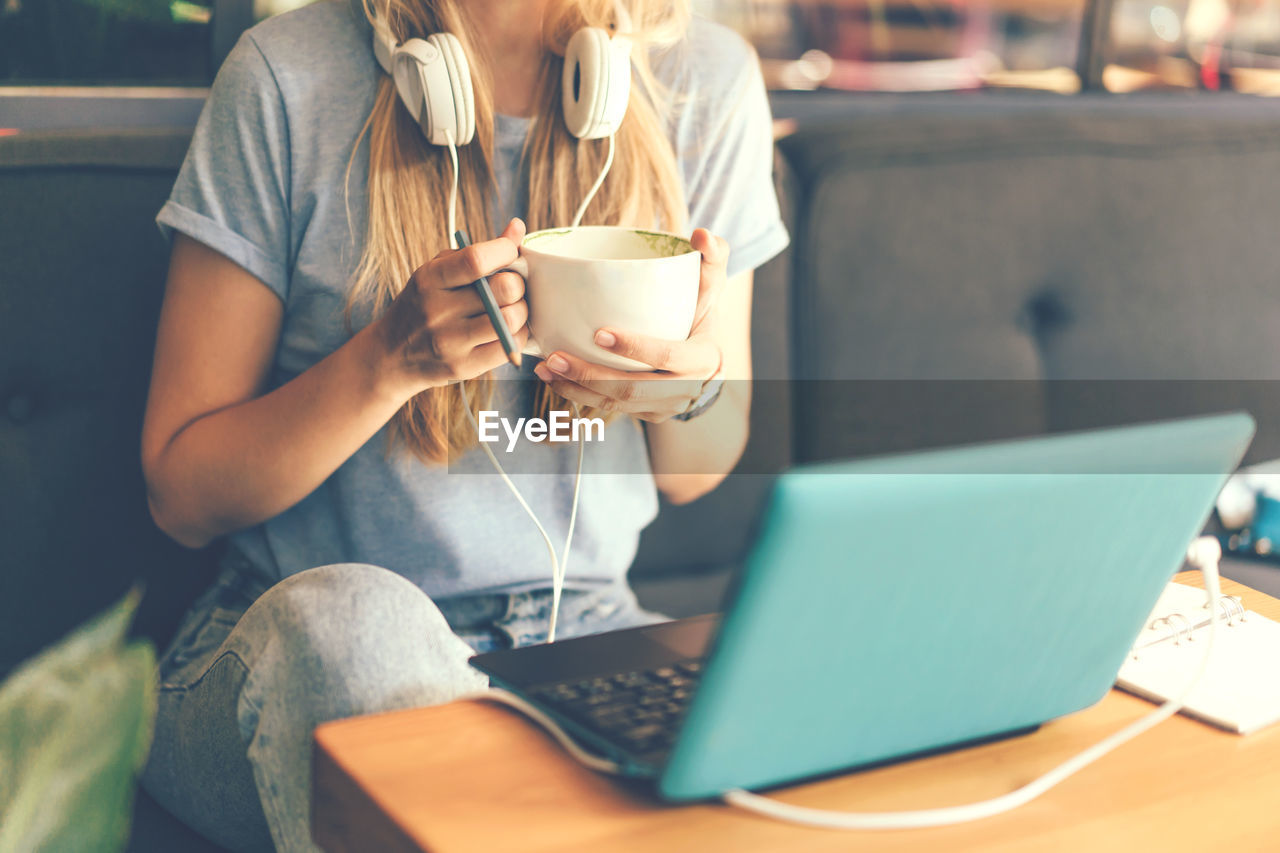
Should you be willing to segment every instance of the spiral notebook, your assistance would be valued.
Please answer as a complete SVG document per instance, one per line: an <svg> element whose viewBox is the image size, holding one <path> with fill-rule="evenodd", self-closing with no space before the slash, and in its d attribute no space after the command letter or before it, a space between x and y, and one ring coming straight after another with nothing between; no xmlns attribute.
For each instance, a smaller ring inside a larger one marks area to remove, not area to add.
<svg viewBox="0 0 1280 853"><path fill-rule="evenodd" d="M1185 703L1182 713L1233 732L1247 735L1280 720L1280 624L1244 608L1238 596L1223 596L1220 602L1220 619L1211 663L1204 676ZM1117 683L1121 688L1153 701L1162 702L1179 694L1194 675L1206 648L1209 619L1204 590L1171 582L1160 598L1119 673Z"/></svg>

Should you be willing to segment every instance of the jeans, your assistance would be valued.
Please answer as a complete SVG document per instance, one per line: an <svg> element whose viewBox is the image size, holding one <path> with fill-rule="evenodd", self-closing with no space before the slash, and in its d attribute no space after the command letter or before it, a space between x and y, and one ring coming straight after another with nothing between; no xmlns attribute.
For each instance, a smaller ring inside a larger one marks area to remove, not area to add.
<svg viewBox="0 0 1280 853"><path fill-rule="evenodd" d="M545 641L551 591L457 597L434 602L406 578L370 564L337 564L298 573L266 589L240 570L229 568L191 610L159 665L159 703L153 747L142 779L145 787L163 806L210 840L234 850L315 850L310 837L311 731L321 722L367 713L440 704L488 685L485 677L466 663L470 654ZM665 617L643 610L625 583L588 590L564 591L556 636L564 638L662 621Z"/></svg>

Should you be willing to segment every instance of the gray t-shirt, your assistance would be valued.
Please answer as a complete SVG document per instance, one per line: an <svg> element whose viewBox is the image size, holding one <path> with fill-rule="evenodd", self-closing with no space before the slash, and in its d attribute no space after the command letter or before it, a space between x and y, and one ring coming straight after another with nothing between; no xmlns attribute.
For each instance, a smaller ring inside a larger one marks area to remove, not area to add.
<svg viewBox="0 0 1280 853"><path fill-rule="evenodd" d="M366 228L368 145L361 143L346 182L347 164L381 79L367 33L353 17L346 2L321 2L261 23L242 37L219 71L170 199L157 217L163 231L179 230L222 253L262 281L284 304L284 319L270 382L278 388L350 339L342 312ZM484 591L512 591L550 585L550 562L539 534L478 449L444 467L423 465L401 450L389 454L385 427L302 502L266 522L231 535L230 555L269 583L316 566L344 562L372 563L404 575L434 598ZM683 44L654 63L659 79L678 93L670 126L693 226L705 227L731 244L730 274L756 268L788 244L771 181L772 149L769 109L755 56L740 36L699 18ZM657 500L643 435L634 421L620 418L608 427L603 441L586 445L581 501L566 585L579 587L622 580L634 556L639 534L656 514ZM574 481L575 446L521 443L508 460L515 480L559 549L563 545ZM522 213L520 155L529 120L498 116L495 137L499 221ZM526 390L503 396L503 407L518 406L535 382L527 364L522 374L507 366L496 372L503 388Z"/></svg>

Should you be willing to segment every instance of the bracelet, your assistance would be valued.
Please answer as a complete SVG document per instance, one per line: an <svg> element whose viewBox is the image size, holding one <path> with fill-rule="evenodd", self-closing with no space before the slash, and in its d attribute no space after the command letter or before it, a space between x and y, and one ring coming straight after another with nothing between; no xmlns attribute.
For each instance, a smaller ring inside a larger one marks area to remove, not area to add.
<svg viewBox="0 0 1280 853"><path fill-rule="evenodd" d="M705 413L719 398L724 387L723 370L723 362L711 377L705 382L699 395L691 401L689 407L684 411L673 416L673 419L681 421L689 421Z"/></svg>

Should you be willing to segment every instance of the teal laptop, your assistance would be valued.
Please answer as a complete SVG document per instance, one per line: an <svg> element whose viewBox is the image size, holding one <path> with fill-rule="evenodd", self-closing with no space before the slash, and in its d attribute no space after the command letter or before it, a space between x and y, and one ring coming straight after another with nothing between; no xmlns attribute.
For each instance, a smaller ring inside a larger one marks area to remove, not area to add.
<svg viewBox="0 0 1280 853"><path fill-rule="evenodd" d="M721 617L714 615L477 656L471 661L500 685L538 705L581 742L620 763L629 774L654 778L662 796L675 800L711 797L733 788L755 789L1015 733L1089 706L1104 697L1150 610L1207 518L1215 497L1253 437L1254 421L1245 413L1225 415L797 468L779 477L753 547Z"/></svg>

